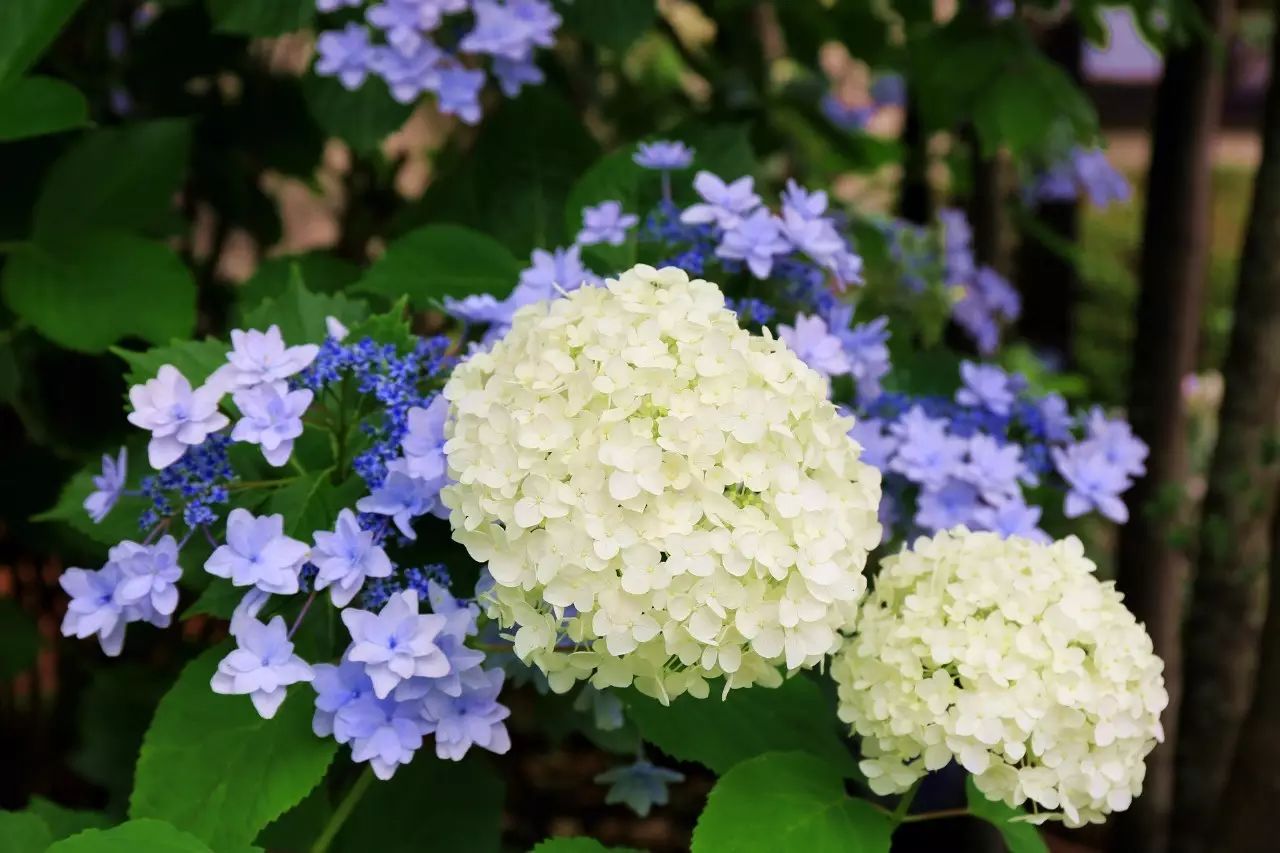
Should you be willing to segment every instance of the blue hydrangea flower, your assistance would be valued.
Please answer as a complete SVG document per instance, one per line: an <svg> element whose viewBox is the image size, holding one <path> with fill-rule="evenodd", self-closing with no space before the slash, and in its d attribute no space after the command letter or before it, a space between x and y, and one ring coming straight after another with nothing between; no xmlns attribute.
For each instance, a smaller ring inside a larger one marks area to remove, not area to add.
<svg viewBox="0 0 1280 853"><path fill-rule="evenodd" d="M1096 147L1086 148L1077 146L1071 150L1065 158L1051 165L1044 172L1033 179L1028 192L1031 199L1038 201L1075 201L1083 191L1095 207L1103 208L1114 202L1120 203L1127 202L1131 196L1132 190L1126 178L1112 166L1101 149Z"/></svg>
<svg viewBox="0 0 1280 853"><path fill-rule="evenodd" d="M1035 479L1022 462L1020 445L1010 443L1002 445L989 435L978 433L968 439L968 461L964 469L963 478L977 489L983 500L993 505L999 505L1013 499L1021 493L1020 482L1034 483Z"/></svg>
<svg viewBox="0 0 1280 853"><path fill-rule="evenodd" d="M681 141L656 140L652 142L638 144L632 158L635 163L643 168L660 171L683 170L692 164L695 152Z"/></svg>
<svg viewBox="0 0 1280 853"><path fill-rule="evenodd" d="M471 294L459 300L447 296L443 304L446 311L453 316L468 323L487 324L509 324L516 308L504 301L500 301L490 294Z"/></svg>
<svg viewBox="0 0 1280 853"><path fill-rule="evenodd" d="M329 588L332 602L336 607L345 607L361 589L367 577L379 578L390 576L393 565L384 550L375 543L373 533L362 530L354 513L344 508L339 514L333 531L318 531L314 532L315 546L312 550L310 560L317 567L315 590Z"/></svg>
<svg viewBox="0 0 1280 853"><path fill-rule="evenodd" d="M371 69L374 48L371 42L369 29L352 21L341 30L324 32L319 35L316 43L317 55L316 70L318 74L337 77L343 87L351 91L358 89L366 79Z"/></svg>
<svg viewBox="0 0 1280 853"><path fill-rule="evenodd" d="M967 447L965 440L949 435L946 421L929 417L920 406L915 406L890 428L899 443L897 452L891 463L891 469L906 476L910 481L935 489L940 488L960 470Z"/></svg>
<svg viewBox="0 0 1280 853"><path fill-rule="evenodd" d="M338 728L337 714L349 704L373 695L373 687L363 665L344 656L339 664L317 664L312 667L314 675L312 686L316 692L315 707L312 724L313 732L320 737L334 736L340 744L348 742L354 737L351 732Z"/></svg>
<svg viewBox="0 0 1280 853"><path fill-rule="evenodd" d="M417 538L412 526L412 519L434 511L439 511L440 505L438 499L441 482L432 483L409 475L400 470L389 470L382 485L358 501L356 507L363 512L389 516L403 536L412 540Z"/></svg>
<svg viewBox="0 0 1280 853"><path fill-rule="evenodd" d="M974 513L974 521L978 528L993 531L1005 538L1017 536L1046 544L1051 541L1047 534L1038 527L1042 512L1040 507L1026 505L1021 495L994 506L983 506Z"/></svg>
<svg viewBox="0 0 1280 853"><path fill-rule="evenodd" d="M1096 445L1085 442L1062 448L1052 448L1051 453L1055 466L1069 486L1064 505L1065 516L1074 518L1096 509L1105 517L1117 523L1128 521L1128 509L1118 495L1127 489L1130 483L1123 471L1108 461L1104 452Z"/></svg>
<svg viewBox="0 0 1280 853"><path fill-rule="evenodd" d="M601 731L615 731L625 726L625 719L622 700L613 692L598 689L586 683L574 701L574 709L583 712L590 712L594 726Z"/></svg>
<svg viewBox="0 0 1280 853"><path fill-rule="evenodd" d="M999 415L1009 415L1015 398L1014 390L1011 386L1009 375L999 368L991 365L982 365L964 360L960 366L960 373L964 386L957 391L955 397L957 402L966 406L982 407Z"/></svg>
<svg viewBox="0 0 1280 853"><path fill-rule="evenodd" d="M888 317L879 317L869 322L850 327L854 310L853 305L846 303L840 303L826 314L832 334L839 340L850 364L849 373L854 377L859 400L873 400L882 393L881 381L890 371L890 353L887 345L890 334L887 328Z"/></svg>
<svg viewBox="0 0 1280 853"><path fill-rule="evenodd" d="M888 472L890 460L895 452L899 443L897 437L885 427L883 420L868 417L857 419L848 434L862 446L861 460L883 472Z"/></svg>
<svg viewBox="0 0 1280 853"><path fill-rule="evenodd" d="M109 564L118 567L120 571L119 584L116 589L116 598L122 605L136 607L144 611L150 610L162 617L168 617L175 611L179 596L177 583L183 573L178 561L178 545L172 536L166 535L153 544L147 545L125 540L109 550Z"/></svg>
<svg viewBox="0 0 1280 853"><path fill-rule="evenodd" d="M545 0L508 0L504 4L492 0L474 0L472 5L475 17L475 28L461 39L458 47L464 52L483 53L518 61L528 59L535 47L551 47L554 42L554 34L562 20Z"/></svg>
<svg viewBox="0 0 1280 853"><path fill-rule="evenodd" d="M826 92L822 98L819 105L821 111L833 125L843 130L852 132L866 128L871 119L875 115L876 109L874 104L850 104L833 92Z"/></svg>
<svg viewBox="0 0 1280 853"><path fill-rule="evenodd" d="M306 544L283 534L284 516L279 514L256 517L246 509L236 507L228 516L226 535L227 542L216 549L204 565L205 570L215 576L230 579L235 586L255 586L268 593L290 595L299 591L298 578L301 566L308 559L309 549Z"/></svg>
<svg viewBox="0 0 1280 853"><path fill-rule="evenodd" d="M318 356L319 346L312 344L286 346L278 326L272 324L265 332L257 330L232 330L230 334L233 346L227 357L230 388L244 388L283 381L306 369Z"/></svg>
<svg viewBox="0 0 1280 853"><path fill-rule="evenodd" d="M484 661L485 655L482 651L466 647L465 640L477 631L478 606L473 603L464 603L453 597L446 588L416 569L405 573L408 586L421 596L424 588L433 612L445 618L445 625L434 641L449 660L449 672L442 676L416 676L401 682L396 688L394 696L397 700L420 699L432 692L440 692L453 697L459 697L463 691L463 677L465 673L480 666Z"/></svg>
<svg viewBox="0 0 1280 853"><path fill-rule="evenodd" d="M798 314L794 326L783 324L778 325L778 337L802 360L820 374L829 377L848 373L851 365L839 338L829 332L826 323L821 317Z"/></svg>
<svg viewBox="0 0 1280 853"><path fill-rule="evenodd" d="M609 200L592 207L586 207L583 211L583 227L575 238L578 245L591 245L603 243L616 246L622 245L627 240L627 232L640 221L637 215L624 213L621 202Z"/></svg>
<svg viewBox="0 0 1280 853"><path fill-rule="evenodd" d="M760 206L760 198L754 191L754 179L750 176L745 176L727 184L721 178L707 171L699 171L695 177L693 187L704 202L687 207L681 214L680 221L687 224L713 224L726 231L737 227L744 217Z"/></svg>
<svg viewBox="0 0 1280 853"><path fill-rule="evenodd" d="M161 367L156 377L130 389L129 396L133 410L127 416L129 422L152 433L148 448L149 462L153 468L162 469L179 460L189 447L200 445L211 434L225 427L230 420L217 409L222 393L220 389L208 385L193 390L188 380L174 367L166 364Z"/></svg>
<svg viewBox="0 0 1280 853"><path fill-rule="evenodd" d="M438 24L438 15L430 26L424 25L432 20L435 9L416 0L383 0L367 8L365 17L370 24L382 30L389 44L396 50L403 54L413 53L424 40L424 33Z"/></svg>
<svg viewBox="0 0 1280 853"><path fill-rule="evenodd" d="M61 625L61 634L82 639L97 635L103 653L112 657L118 656L122 650L127 622L123 606L116 597L116 590L122 578L121 570L113 564L109 563L100 570L68 568L59 577L59 585L71 597Z"/></svg>
<svg viewBox="0 0 1280 853"><path fill-rule="evenodd" d="M473 669L461 675L463 690L459 696L450 696L442 692L433 692L422 699L422 716L427 722L428 730L434 733L438 758L460 761L473 744L496 754L506 753L510 748L510 737L503 722L510 714L509 709L497 701L504 679L504 673L498 669L485 670Z"/></svg>
<svg viewBox="0 0 1280 853"><path fill-rule="evenodd" d="M431 483L438 483L444 479L446 470L444 451L445 438L444 429L448 414L448 401L438 393L427 407L414 407L409 410L407 418L407 431L401 443L404 455L403 463L398 469L409 475Z"/></svg>
<svg viewBox="0 0 1280 853"><path fill-rule="evenodd" d="M978 491L973 485L956 477L949 477L938 487L928 487L923 489L919 497L915 521L921 527L930 532L936 532L969 523L980 505Z"/></svg>
<svg viewBox="0 0 1280 853"><path fill-rule="evenodd" d="M773 269L774 257L788 253L793 248L784 234L779 222L767 209L759 208L726 229L716 250L717 256L727 259L744 261L752 274L761 279L768 278Z"/></svg>
<svg viewBox="0 0 1280 853"><path fill-rule="evenodd" d="M424 92L437 90L440 85L440 66L446 55L432 42L424 40L412 51L407 53L386 47L375 47L369 53L367 62L370 70L381 76L386 83L393 98L400 103L411 103Z"/></svg>
<svg viewBox="0 0 1280 853"><path fill-rule="evenodd" d="M599 283L599 277L581 263L579 246L575 245L567 248L558 248L550 252L539 249L534 250L531 257L532 265L521 272L517 285L508 300L514 308L553 298L561 292L573 291L585 284L594 285Z"/></svg>
<svg viewBox="0 0 1280 853"><path fill-rule="evenodd" d="M92 478L94 490L83 502L83 507L95 524L101 522L116 504L124 489L127 477L127 465L128 457L127 448L121 447L117 457L113 459L109 454L102 455L102 472Z"/></svg>
<svg viewBox="0 0 1280 853"><path fill-rule="evenodd" d="M1091 446L1095 446L1107 463L1116 467L1126 475L1132 477L1140 476L1146 473L1145 460L1149 452L1147 445L1133 434L1131 426L1124 420L1107 418L1101 408L1095 407L1090 411L1086 421L1087 441Z"/></svg>
<svg viewBox="0 0 1280 853"><path fill-rule="evenodd" d="M525 86L534 86L542 84L545 80L545 76L539 67L531 60L519 61L497 56L493 62L492 71L501 91L508 97L513 98L517 96Z"/></svg>
<svg viewBox="0 0 1280 853"><path fill-rule="evenodd" d="M231 437L235 441L259 445L267 462L276 468L286 464L292 452L294 440L303 433L302 418L314 398L313 392L308 389L289 391L283 381L260 384L235 392L233 398L242 415L233 428Z"/></svg>
<svg viewBox="0 0 1280 853"><path fill-rule="evenodd" d="M255 620L242 622L235 637L238 646L219 662L217 670L211 680L211 688L216 693L227 695L249 695L258 713L265 719L271 719L285 699L287 686L295 683L311 681L314 677L310 666L300 657L294 654L294 645L289 639L283 616L275 616L267 625Z"/></svg>
<svg viewBox="0 0 1280 853"><path fill-rule="evenodd" d="M999 344L1001 322L1009 323L1017 319L1021 311L1021 302L1018 293L1004 278L991 268L985 266L975 270L963 286L964 295L952 308L952 319L974 339L980 353L988 356L995 351Z"/></svg>
<svg viewBox="0 0 1280 853"><path fill-rule="evenodd" d="M1036 402L1037 414L1039 418L1038 425L1038 433L1046 440L1056 442L1067 441L1071 436L1071 430L1074 420L1070 413L1067 402L1060 394L1050 393Z"/></svg>
<svg viewBox="0 0 1280 853"><path fill-rule="evenodd" d="M624 804L639 816L646 817L653 807L667 804L669 798L668 785L682 783L685 778L682 773L654 765L646 759L641 758L632 764L615 767L596 776L594 780L597 784L610 785L604 801L609 804Z"/></svg>
<svg viewBox="0 0 1280 853"><path fill-rule="evenodd" d="M466 124L478 124L481 114L479 96L485 81L485 73L477 69L471 69L458 64L450 64L441 68L436 76L434 90L437 96L437 105L441 112L448 115L455 115Z"/></svg>
<svg viewBox="0 0 1280 853"><path fill-rule="evenodd" d="M407 590L392 597L378 614L350 608L342 611L342 618L353 639L348 655L351 660L364 663L378 698L386 698L400 682L415 676L439 677L449 674L450 660L434 641L446 626L447 620L444 616L419 613L417 592Z"/></svg>
<svg viewBox="0 0 1280 853"><path fill-rule="evenodd" d="M334 726L339 742L351 742L352 759L357 762L368 762L378 778L384 780L391 779L398 767L409 762L422 745L423 737L429 730L428 724L422 719L419 702L401 702L391 698L379 698L375 695L366 695L345 704L336 712Z"/></svg>

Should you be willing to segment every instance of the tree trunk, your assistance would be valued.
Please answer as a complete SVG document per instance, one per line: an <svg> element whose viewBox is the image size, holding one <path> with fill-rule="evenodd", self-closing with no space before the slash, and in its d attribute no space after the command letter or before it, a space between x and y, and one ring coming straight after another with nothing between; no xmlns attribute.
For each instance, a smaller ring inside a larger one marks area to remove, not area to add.
<svg viewBox="0 0 1280 853"><path fill-rule="evenodd" d="M928 136L924 129L917 102L910 91L908 91L903 134L904 160L898 212L903 219L918 224L928 224L933 216L933 200L928 181Z"/></svg>
<svg viewBox="0 0 1280 853"><path fill-rule="evenodd" d="M1008 275L1007 239L1008 225L1004 202L1006 193L1002 159L998 153L990 156L983 155L976 132L970 129L966 135L972 154L972 188L969 201L969 216L973 230L975 258L979 264L989 266L1004 275Z"/></svg>
<svg viewBox="0 0 1280 853"><path fill-rule="evenodd" d="M1263 159L1256 179L1253 204L1239 273L1230 346L1224 370L1225 392L1203 515L1197 574L1184 645L1185 685L1177 760L1173 849L1190 852L1230 849L1210 840L1225 803L1222 796L1241 726L1253 690L1270 547L1270 532L1280 474L1276 452L1277 406L1280 401L1280 85L1270 87L1265 118ZM1251 821L1267 824L1265 812L1251 814ZM1251 742L1245 751L1261 746Z"/></svg>
<svg viewBox="0 0 1280 853"><path fill-rule="evenodd" d="M1135 433L1150 446L1146 473L1128 494L1130 520L1120 533L1118 585L1131 609L1151 634L1156 651L1164 660L1171 703L1163 718L1167 740L1149 756L1143 795L1114 825L1111 849L1117 853L1165 853L1168 849L1196 850L1171 841L1169 828L1174 802L1181 669L1181 624L1190 557L1179 543L1190 524L1185 497L1187 436L1181 392L1182 378L1195 367L1210 237L1212 150L1222 104L1222 71L1213 40L1201 38L1168 53L1153 120L1150 165L1147 182L1137 324L1131 368L1129 414ZM1224 34L1232 4L1229 0L1200 0L1199 6L1214 34ZM1182 813L1175 818L1188 829L1202 822ZM1214 740L1192 740L1200 753Z"/></svg>
<svg viewBox="0 0 1280 853"><path fill-rule="evenodd" d="M1262 637L1258 675L1253 703L1242 729L1231 772L1225 789L1215 835L1217 848L1232 853L1271 853L1277 845L1274 827L1266 817L1280 799L1280 517L1275 517L1272 524L1268 606ZM1269 192L1280 193L1280 187L1273 186Z"/></svg>
<svg viewBox="0 0 1280 853"><path fill-rule="evenodd" d="M1019 247L1016 279L1023 305L1018 324L1019 333L1039 351L1055 358L1064 366L1072 365L1075 311L1080 289L1079 277L1074 261L1036 237L1024 234ZM1081 79L1082 34L1074 16L1070 16L1045 34L1043 47L1046 53L1078 84ZM1079 200L1041 203L1032 215L1041 226L1063 242L1074 245L1079 239Z"/></svg>

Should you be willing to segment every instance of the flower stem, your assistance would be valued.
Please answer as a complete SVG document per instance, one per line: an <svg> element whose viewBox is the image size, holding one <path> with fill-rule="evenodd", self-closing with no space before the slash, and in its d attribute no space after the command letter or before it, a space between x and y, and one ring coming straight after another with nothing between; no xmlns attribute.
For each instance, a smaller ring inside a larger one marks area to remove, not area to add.
<svg viewBox="0 0 1280 853"><path fill-rule="evenodd" d="M367 764L363 771L333 812L318 838L311 847L311 853L326 853L339 831L353 810L368 788L374 777L369 766Z"/></svg>
<svg viewBox="0 0 1280 853"><path fill-rule="evenodd" d="M900 823L913 823L957 817L969 816L970 812L967 807L958 807L956 808L946 809L906 816L901 819Z"/></svg>
<svg viewBox="0 0 1280 853"><path fill-rule="evenodd" d="M899 824L911 819L908 815L908 811L921 784L924 779L918 779L902 796L891 815L891 818L895 824Z"/></svg>
<svg viewBox="0 0 1280 853"><path fill-rule="evenodd" d="M293 624L288 633L287 638L291 639L301 624L317 595L317 590L313 589L302 606Z"/></svg>

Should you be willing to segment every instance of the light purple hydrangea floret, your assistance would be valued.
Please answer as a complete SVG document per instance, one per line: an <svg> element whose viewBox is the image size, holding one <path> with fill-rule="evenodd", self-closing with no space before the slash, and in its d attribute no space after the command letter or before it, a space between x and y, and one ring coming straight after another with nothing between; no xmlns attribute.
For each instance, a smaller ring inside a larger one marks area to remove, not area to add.
<svg viewBox="0 0 1280 853"><path fill-rule="evenodd" d="M286 346L278 326L272 324L265 332L257 330L232 330L230 334L233 346L227 357L227 377L231 388L244 388L283 381L307 368L315 360L320 348L313 344Z"/></svg>
<svg viewBox="0 0 1280 853"><path fill-rule="evenodd" d="M342 706L335 714L335 734L343 733L338 742L350 742L352 751L352 759L357 762L368 762L377 778L384 780L391 779L398 767L411 761L417 750L421 748L424 736L428 731L428 725L422 717L420 703L398 701L390 697L380 698L375 695L365 695Z"/></svg>
<svg viewBox="0 0 1280 853"><path fill-rule="evenodd" d="M682 783L686 777L679 772L654 765L643 757L632 764L619 766L598 774L593 780L598 784L609 786L605 799L607 804L624 804L640 817L648 816L653 807L667 804L669 797L668 785Z"/></svg>
<svg viewBox="0 0 1280 853"><path fill-rule="evenodd" d="M460 65L449 65L440 69L437 76L435 89L438 101L438 107L442 113L456 116L467 124L475 124L479 121L481 114L479 95L485 81L485 73L477 69L470 69Z"/></svg>
<svg viewBox="0 0 1280 853"><path fill-rule="evenodd" d="M316 68L317 74L336 77L345 89L354 91L364 83L372 67L373 47L368 29L360 24L351 21L343 29L320 33L316 43L317 55Z"/></svg>
<svg viewBox="0 0 1280 853"><path fill-rule="evenodd" d="M393 566L385 551L374 542L374 533L361 529L355 513L344 508L339 514L333 531L315 531L314 536L315 543L310 560L317 568L315 586L317 590L328 588L332 602L336 607L346 607L361 589L366 579L387 577L391 574Z"/></svg>
<svg viewBox="0 0 1280 853"><path fill-rule="evenodd" d="M963 478L977 489L983 500L992 505L999 505L1021 494L1021 483L1034 484L1036 479L1023 463L1021 446L1013 443L1001 444L989 435L978 433L968 439L968 460L964 469Z"/></svg>
<svg viewBox="0 0 1280 853"><path fill-rule="evenodd" d="M248 695L259 714L266 719L273 718L285 698L287 685L313 680L312 668L294 652L283 617L276 616L266 624L253 620L241 624L236 637L237 647L219 662L217 670L211 680L211 688L216 693L228 695Z"/></svg>
<svg viewBox="0 0 1280 853"><path fill-rule="evenodd" d="M128 455L127 448L122 447L115 458L108 454L102 456L102 472L92 478L94 489L83 503L83 508L95 524L101 522L116 504L124 490L127 477L127 469Z"/></svg>
<svg viewBox="0 0 1280 853"><path fill-rule="evenodd" d="M534 86L542 84L545 80L545 76L541 69L531 60L513 60L503 57L496 57L493 62L492 72L503 94L510 98L516 97L525 86Z"/></svg>
<svg viewBox="0 0 1280 853"><path fill-rule="evenodd" d="M1038 527L1042 512L1040 507L1026 505L1021 495L996 506L983 506L975 510L974 519L978 528L995 532L1004 538L1016 536L1047 544L1051 540L1045 532Z"/></svg>
<svg viewBox="0 0 1280 853"><path fill-rule="evenodd" d="M314 678L311 685L316 692L315 707L312 724L313 732L320 737L334 736L339 743L348 743L353 735L338 724L337 715L344 707L365 697L373 695L372 683L365 671L364 665L344 656L338 664L318 664L313 666Z"/></svg>
<svg viewBox="0 0 1280 853"><path fill-rule="evenodd" d="M1128 510L1119 496L1131 483L1122 470L1108 461L1098 447L1085 442L1063 448L1053 448L1051 454L1056 468L1070 486L1063 506L1067 518L1079 517L1095 509L1105 517L1117 523L1128 521Z"/></svg>
<svg viewBox="0 0 1280 853"><path fill-rule="evenodd" d="M850 367L849 372L854 378L859 399L866 401L877 399L882 392L881 380L890 372L890 353L887 345L890 335L887 327L888 317L882 317L850 327L854 312L854 306L848 303L840 303L827 313L832 333L839 341L848 358Z"/></svg>
<svg viewBox="0 0 1280 853"><path fill-rule="evenodd" d="M437 394L426 407L412 407L407 414L407 430L401 444L403 459L392 463L393 469L430 483L442 485L445 478L447 465L444 450L445 440L445 425L448 417L449 405L443 395Z"/></svg>
<svg viewBox="0 0 1280 853"><path fill-rule="evenodd" d="M692 164L695 152L681 141L656 140L652 142L639 144L632 158L635 163L643 168L660 171L683 170Z"/></svg>
<svg viewBox="0 0 1280 853"><path fill-rule="evenodd" d="M389 470L386 479L380 487L358 501L356 506L359 511L389 516L403 536L409 539L417 539L412 526L413 519L426 514L442 511L438 498L441 483L426 481L393 468Z"/></svg>
<svg viewBox="0 0 1280 853"><path fill-rule="evenodd" d="M580 246L575 245L565 248L557 248L550 252L536 248L532 253L530 267L522 271L516 287L507 301L515 308L536 302L552 299L561 293L575 290L585 284L594 285L599 283L599 277L581 263Z"/></svg>
<svg viewBox="0 0 1280 853"><path fill-rule="evenodd" d="M915 520L917 524L929 531L937 531L949 529L967 522L971 519L979 506L980 493L972 484L956 477L948 477L939 487L923 489L919 498Z"/></svg>
<svg viewBox="0 0 1280 853"><path fill-rule="evenodd" d="M773 269L774 259L789 252L792 246L785 235L778 219L766 209L758 208L726 229L716 250L717 257L743 261L754 276L760 279L768 278Z"/></svg>
<svg viewBox="0 0 1280 853"><path fill-rule="evenodd" d="M778 324L778 337L803 361L820 374L828 377L846 374L850 369L850 362L839 338L829 332L826 322L821 317L798 314L794 326Z"/></svg>
<svg viewBox="0 0 1280 853"><path fill-rule="evenodd" d="M474 0L472 6L475 17L475 27L460 40L459 49L465 52L482 53L517 61L528 60L536 47L550 47L554 42L554 34L562 21L546 0L507 0L501 3L494 0Z"/></svg>
<svg viewBox="0 0 1280 853"><path fill-rule="evenodd" d="M875 418L858 418L848 434L862 446L861 460L883 472L888 472L890 460L900 444L898 438L884 426L883 421Z"/></svg>
<svg viewBox="0 0 1280 853"><path fill-rule="evenodd" d="M984 365L965 361L959 366L963 385L956 393L955 398L961 405L984 408L998 415L1009 415L1015 396L1015 390L1011 384L1009 375L999 368L991 365Z"/></svg>
<svg viewBox="0 0 1280 853"><path fill-rule="evenodd" d="M626 241L628 231L638 223L638 215L624 213L621 202L613 200L606 200L597 205L583 209L583 227L577 235L576 242L580 245L591 245L603 243L616 246L622 245Z"/></svg>
<svg viewBox="0 0 1280 853"><path fill-rule="evenodd" d="M898 451L891 463L891 469L915 483L932 488L939 488L960 469L967 447L966 441L949 434L946 420L930 418L920 407L915 406L890 428L899 443Z"/></svg>
<svg viewBox="0 0 1280 853"><path fill-rule="evenodd" d="M109 563L98 571L79 568L68 568L59 576L59 585L71 597L61 625L61 635L83 639L96 635L104 654L113 657L118 656L122 649L128 620L115 592L123 575L117 566Z"/></svg>
<svg viewBox="0 0 1280 853"><path fill-rule="evenodd" d="M129 398L133 409L126 418L131 423L152 433L148 448L149 461L153 468L163 469L181 458L188 448L203 443L209 435L225 427L230 420L217 409L222 393L216 387L205 386L193 390L188 380L173 366L166 364L161 367L156 377L130 389Z"/></svg>
<svg viewBox="0 0 1280 853"><path fill-rule="evenodd" d="M268 593L290 595L299 590L299 570L310 554L306 544L285 535L283 531L284 517L279 514L256 517L245 508L235 508L228 515L226 534L226 544L219 546L204 564L205 570L215 576L230 579L235 586L255 586Z"/></svg>
<svg viewBox="0 0 1280 853"><path fill-rule="evenodd" d="M178 544L172 536L166 534L153 544L141 544L126 540L111 548L108 555L109 564L119 567L120 578L116 593L117 601L127 607L134 607L144 613L149 611L167 618L175 611L179 598L177 583L183 573L178 561Z"/></svg>
<svg viewBox="0 0 1280 853"><path fill-rule="evenodd" d="M235 392L233 398L242 415L233 428L231 437L235 441L259 445L267 462L276 467L283 466L291 456L294 442L303 432L302 418L312 401L315 394L309 389L289 390L284 382L274 382L261 384Z"/></svg>
<svg viewBox="0 0 1280 853"><path fill-rule="evenodd" d="M427 722L428 730L435 735L436 751L439 758L460 761L473 744L496 754L506 753L512 744L503 721L510 715L510 710L496 700L505 678L501 669L482 670L472 669L462 674L462 690L459 696L452 696L436 691L422 699L422 716Z"/></svg>
<svg viewBox="0 0 1280 853"><path fill-rule="evenodd" d="M364 664L378 698L386 698L399 683L415 676L440 677L450 673L450 660L434 641L448 623L443 615L419 613L417 593L411 589L392 596L377 614L351 608L342 611L342 618L350 633L353 641L348 654L350 659Z"/></svg>
<svg viewBox="0 0 1280 853"><path fill-rule="evenodd" d="M681 215L681 221L687 224L713 224L726 231L737 227L744 217L760 206L760 198L754 191L754 179L750 176L741 177L729 183L708 171L699 171L695 177L693 187L703 201L686 208Z"/></svg>

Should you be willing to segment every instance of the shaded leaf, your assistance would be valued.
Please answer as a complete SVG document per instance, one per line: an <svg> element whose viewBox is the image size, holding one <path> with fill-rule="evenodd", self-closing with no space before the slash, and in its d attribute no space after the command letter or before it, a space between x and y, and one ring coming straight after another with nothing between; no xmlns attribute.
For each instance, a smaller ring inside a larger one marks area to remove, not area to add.
<svg viewBox="0 0 1280 853"><path fill-rule="evenodd" d="M92 829L57 842L48 848L49 853L163 853L213 853L210 847L196 837L161 820L141 819L128 821L111 829Z"/></svg>
<svg viewBox="0 0 1280 853"><path fill-rule="evenodd" d="M341 293L326 294L310 292L303 284L299 272L281 296L264 300L244 316L243 327L263 330L277 324L286 343L292 345L309 342L318 343L328 337L326 318L331 316L348 326L360 322L368 313L367 305L361 300L349 298Z"/></svg>
<svg viewBox="0 0 1280 853"><path fill-rule="evenodd" d="M44 853L54 839L48 826L38 815L28 812L0 811L0 842L3 842L6 853Z"/></svg>
<svg viewBox="0 0 1280 853"><path fill-rule="evenodd" d="M0 6L0 82L15 78L32 65L79 6L83 0L5 0Z"/></svg>
<svg viewBox="0 0 1280 853"><path fill-rule="evenodd" d="M35 76L19 79L0 88L0 142L55 133L83 126L88 123L88 106L83 95L71 85L53 78Z"/></svg>
<svg viewBox="0 0 1280 853"><path fill-rule="evenodd" d="M590 0L590 2L575 2L560 6L566 29L581 35L595 44L620 52L625 50L650 28L656 16L656 3L651 0Z"/></svg>
<svg viewBox="0 0 1280 853"><path fill-rule="evenodd" d="M345 89L336 78L311 75L303 81L303 91L310 112L323 132L347 142L358 153L375 152L387 137L402 127L412 112L413 104L401 104L392 98L386 86L372 80L353 91Z"/></svg>
<svg viewBox="0 0 1280 853"><path fill-rule="evenodd" d="M239 0L206 0L209 13L218 31L254 36L274 36L297 31L310 25L316 13L314 0Z"/></svg>
<svg viewBox="0 0 1280 853"><path fill-rule="evenodd" d="M284 534L309 541L314 531L332 528L340 511L345 508L353 508L356 501L367 493L367 486L359 476L351 476L339 485L332 482L332 468L300 476L293 482L273 492L266 505L266 512L284 515Z"/></svg>
<svg viewBox="0 0 1280 853"><path fill-rule="evenodd" d="M385 295L393 299L406 295L416 308L425 309L449 296L459 298L473 294L491 293L497 298L504 298L515 285L522 267L503 245L482 233L462 226L440 224L418 228L391 243L384 255L376 262L357 286L360 291Z"/></svg>
<svg viewBox="0 0 1280 853"><path fill-rule="evenodd" d="M40 817L50 829L53 840L64 838L89 829L101 829L111 826L113 822L110 817L101 812L71 809L37 796L31 799L27 807L27 811Z"/></svg>
<svg viewBox="0 0 1280 853"><path fill-rule="evenodd" d="M269 258L259 265L252 276L235 290L238 310L242 313L251 310L268 298L277 299L286 292L295 274L300 278L306 289L314 293L337 293L359 278L361 271L357 265L338 257L320 251L303 254Z"/></svg>
<svg viewBox="0 0 1280 853"><path fill-rule="evenodd" d="M40 637L35 620L12 598L1 598L0 603L0 681L9 679L29 668L34 664L40 644Z"/></svg>
<svg viewBox="0 0 1280 853"><path fill-rule="evenodd" d="M124 360L128 366L126 381L130 386L142 383L156 376L163 365L168 364L175 366L194 386L201 384L218 368L225 363L230 346L221 340L210 338L202 340L171 340L168 344L154 347L142 352L113 348L112 352Z"/></svg>
<svg viewBox="0 0 1280 853"><path fill-rule="evenodd" d="M1010 853L1048 853L1048 848L1037 827L1025 820L1026 814L1023 810L1009 806L1003 802L989 800L977 788L972 777L966 777L966 798L970 813L974 816L991 823L1000 832Z"/></svg>

